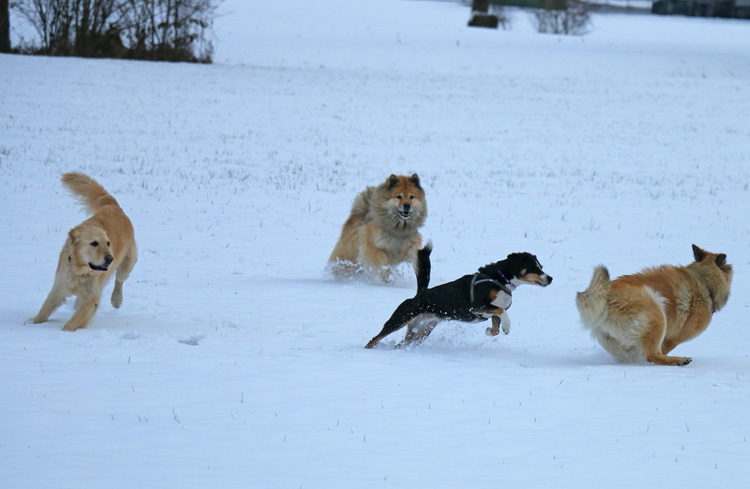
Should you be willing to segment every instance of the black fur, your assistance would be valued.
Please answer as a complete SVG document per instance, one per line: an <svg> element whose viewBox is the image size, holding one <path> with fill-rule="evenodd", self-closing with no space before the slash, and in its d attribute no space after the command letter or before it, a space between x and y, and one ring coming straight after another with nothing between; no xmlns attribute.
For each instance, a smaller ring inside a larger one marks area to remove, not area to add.
<svg viewBox="0 0 750 489"><path fill-rule="evenodd" d="M491 303L493 292L511 294L511 290L516 287L509 282L514 279L519 279L529 274L539 274L547 277L546 287L553 279L543 273L535 256L529 253L513 253L503 260L481 267L476 273L466 275L456 280L431 288L427 288L429 284L431 243L418 253L418 269L417 276L418 290L416 296L406 300L400 304L378 334L367 344L366 348L371 348L386 336L402 328L412 321L422 316L429 322L427 335L436 324L442 320L456 320L466 322L480 322L489 318L489 312L498 309ZM405 341L410 342L409 331Z"/></svg>

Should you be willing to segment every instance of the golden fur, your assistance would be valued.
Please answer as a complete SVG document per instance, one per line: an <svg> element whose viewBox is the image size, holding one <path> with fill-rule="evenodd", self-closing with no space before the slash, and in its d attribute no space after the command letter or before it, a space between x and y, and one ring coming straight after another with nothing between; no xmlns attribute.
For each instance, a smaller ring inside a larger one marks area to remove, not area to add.
<svg viewBox="0 0 750 489"><path fill-rule="evenodd" d="M71 295L77 296L76 311L62 329L73 331L87 326L92 319L99 305L103 289L111 275L116 270L115 286L111 296L111 304L118 309L122 302L122 287L137 260L137 251L132 224L115 199L96 181L81 173L65 173L62 178L63 185L73 194L78 197L80 202L92 216L71 230L61 252L52 289L37 315L28 321L42 324Z"/></svg>
<svg viewBox="0 0 750 489"><path fill-rule="evenodd" d="M421 186L419 176L415 173L411 177L391 175L378 187L368 187L355 198L350 215L344 224L339 238L329 259L331 269L337 277L350 275L362 269L371 269L377 272L382 280L390 281L391 267L406 262L417 268L417 251L422 247L422 238L418 230L425 222L427 215L427 208L424 191Z"/></svg>
<svg viewBox="0 0 750 489"><path fill-rule="evenodd" d="M666 355L679 344L694 338L707 328L714 312L724 308L730 294L730 286L733 273L732 266L727 263L725 254L713 254L693 245L695 261L687 266L663 266L645 269L637 274L623 276L611 282L608 271L604 266L596 267L590 284L586 290L577 294L576 303L584 326L591 329L592 335L616 360L623 362L634 362L643 354L649 362L662 365L687 365L692 358Z"/></svg>

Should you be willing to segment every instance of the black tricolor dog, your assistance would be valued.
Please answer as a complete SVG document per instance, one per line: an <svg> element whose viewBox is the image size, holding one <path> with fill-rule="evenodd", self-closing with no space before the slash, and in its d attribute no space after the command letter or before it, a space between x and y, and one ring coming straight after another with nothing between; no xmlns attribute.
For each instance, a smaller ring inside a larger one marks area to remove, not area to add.
<svg viewBox="0 0 750 489"><path fill-rule="evenodd" d="M438 323L444 320L455 320L465 322L480 322L493 318L493 327L486 330L489 335L498 335L501 320L504 333L509 334L510 321L506 311L511 305L513 291L521 284L527 283L545 287L552 282L552 277L543 272L541 265L535 256L529 253L513 253L503 260L479 268L478 272L464 276L456 280L431 288L427 288L429 283L431 242L418 255L420 273L417 295L401 303L379 333L364 348L372 348L384 337L406 326L409 327L402 344L412 344L421 342L427 337Z"/></svg>

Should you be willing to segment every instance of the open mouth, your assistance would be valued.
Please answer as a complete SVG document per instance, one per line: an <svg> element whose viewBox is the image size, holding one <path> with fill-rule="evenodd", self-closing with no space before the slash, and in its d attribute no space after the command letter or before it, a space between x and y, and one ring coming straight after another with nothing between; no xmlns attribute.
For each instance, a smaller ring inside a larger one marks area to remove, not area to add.
<svg viewBox="0 0 750 489"><path fill-rule="evenodd" d="M400 210L398 211L399 217L400 217L405 220L409 219L411 216L413 212L410 210Z"/></svg>
<svg viewBox="0 0 750 489"><path fill-rule="evenodd" d="M91 263L89 263L89 267L93 270L98 271L107 271L108 269L108 265L95 265Z"/></svg>

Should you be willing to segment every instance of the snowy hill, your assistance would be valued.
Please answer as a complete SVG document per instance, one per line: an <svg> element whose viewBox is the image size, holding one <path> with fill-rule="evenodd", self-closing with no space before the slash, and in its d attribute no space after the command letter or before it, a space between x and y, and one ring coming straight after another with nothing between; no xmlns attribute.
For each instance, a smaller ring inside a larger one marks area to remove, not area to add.
<svg viewBox="0 0 750 489"><path fill-rule="evenodd" d="M750 182L750 23L738 21L637 15L595 15L593 33L580 38L536 34L520 10L510 31L467 29L468 8L456 2L399 1L245 2L231 0L216 23L216 63L208 66L0 55L0 177L3 268L0 299L0 483L4 488L247 487L259 488L420 487L651 487L664 484L692 487L745 488L750 474L748 281ZM488 338L482 325L442 324L422 346L397 351L390 336L375 351L362 348L417 285L407 269L392 285L333 281L324 268L355 194L395 173L421 176L430 212L423 234L434 241L432 284L443 283L516 251L534 252L555 280L549 288L522 288L514 295L511 335ZM573 297L588 284L593 266L604 262L615 276L663 263L688 264L692 243L726 255L735 268L732 297L704 334L674 351L695 359L685 368L617 364L580 326ZM36 313L52 284L58 253L68 230L85 217L59 183L62 171L88 172L117 198L134 223L140 256L117 311L106 300L88 329L69 334L60 330L73 311L72 300L42 325L23 324Z"/></svg>

